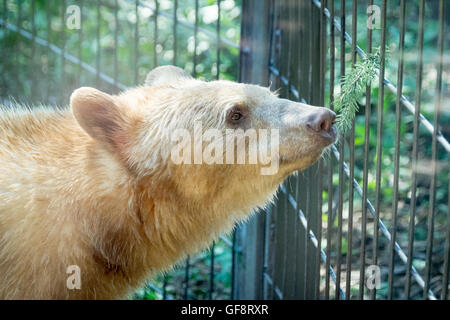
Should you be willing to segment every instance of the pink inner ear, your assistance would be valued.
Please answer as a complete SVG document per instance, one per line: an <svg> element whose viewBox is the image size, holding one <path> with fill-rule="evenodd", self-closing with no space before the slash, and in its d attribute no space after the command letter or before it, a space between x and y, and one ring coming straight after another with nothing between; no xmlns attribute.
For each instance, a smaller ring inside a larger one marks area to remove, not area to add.
<svg viewBox="0 0 450 320"><path fill-rule="evenodd" d="M96 140L104 143L111 147L116 148L119 141L123 140L123 138L119 138L122 134L126 122L113 97L94 88L80 88L73 93L71 97L71 106L75 117L80 125L90 136Z"/></svg>

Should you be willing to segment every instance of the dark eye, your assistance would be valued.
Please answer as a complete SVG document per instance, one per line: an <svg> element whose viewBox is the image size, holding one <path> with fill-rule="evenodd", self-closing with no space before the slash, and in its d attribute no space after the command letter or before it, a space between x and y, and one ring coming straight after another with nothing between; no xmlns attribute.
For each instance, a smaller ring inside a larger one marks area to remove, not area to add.
<svg viewBox="0 0 450 320"><path fill-rule="evenodd" d="M244 107L240 105L236 105L230 110L227 117L230 124L232 124L236 125L241 123L246 117L248 113L247 109Z"/></svg>
<svg viewBox="0 0 450 320"><path fill-rule="evenodd" d="M242 119L243 116L241 112L239 111L233 111L230 118L233 122L236 122Z"/></svg>

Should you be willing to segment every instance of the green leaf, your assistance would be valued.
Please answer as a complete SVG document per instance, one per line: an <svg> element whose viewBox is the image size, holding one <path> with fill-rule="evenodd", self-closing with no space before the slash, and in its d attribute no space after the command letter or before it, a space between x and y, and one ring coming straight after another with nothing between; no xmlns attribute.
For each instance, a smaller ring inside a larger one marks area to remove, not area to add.
<svg viewBox="0 0 450 320"><path fill-rule="evenodd" d="M338 112L337 119L337 124L340 131L344 133L351 128L355 115L359 108L358 102L364 94L367 85L371 83L374 79L380 66L380 47L372 54L367 55L367 57L356 63L350 72L342 78L341 90L334 103L334 109Z"/></svg>

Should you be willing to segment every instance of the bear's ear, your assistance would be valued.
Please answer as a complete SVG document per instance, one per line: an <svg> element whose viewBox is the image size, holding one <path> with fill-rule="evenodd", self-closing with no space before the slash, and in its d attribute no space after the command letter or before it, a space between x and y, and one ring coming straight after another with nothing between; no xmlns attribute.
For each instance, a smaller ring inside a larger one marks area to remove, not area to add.
<svg viewBox="0 0 450 320"><path fill-rule="evenodd" d="M70 99L70 104L74 115L79 124L92 138L105 144L108 148L117 149L121 140L123 140L123 135L125 130L126 124L125 116L118 107L113 96L93 88L86 87L82 87L73 92Z"/></svg>
<svg viewBox="0 0 450 320"><path fill-rule="evenodd" d="M161 66L156 68L149 72L147 76L145 81L145 85L150 86L156 86L168 84L184 79L192 79L192 77L182 69L178 67L168 65L166 66Z"/></svg>

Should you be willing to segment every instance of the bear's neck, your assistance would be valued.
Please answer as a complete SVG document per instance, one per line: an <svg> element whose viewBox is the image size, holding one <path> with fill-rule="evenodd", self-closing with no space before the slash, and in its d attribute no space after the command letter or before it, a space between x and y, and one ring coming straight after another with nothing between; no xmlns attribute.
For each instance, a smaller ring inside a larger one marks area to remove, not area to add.
<svg viewBox="0 0 450 320"><path fill-rule="evenodd" d="M264 206L274 194L283 177L267 178L263 181L248 181L244 182L239 179L234 181L228 176L217 180L206 182L209 187L208 194L198 196L187 193L180 189L178 181L173 182L169 180L161 181L152 187L147 187L151 182L151 178L147 181L143 181L137 186L135 194L138 201L139 215L143 217L143 231L149 240L149 244L146 254L149 258L150 269L163 270L170 268L174 263L187 256L208 248L214 240L218 239L221 234L227 235L232 231L235 224L246 219L253 213L255 208ZM186 183L192 183L187 178ZM191 188L201 187L193 185ZM224 183L216 183L220 180Z"/></svg>
<svg viewBox="0 0 450 320"><path fill-rule="evenodd" d="M235 223L239 219L238 215L234 216L211 198L204 201L197 199L190 199L179 193L171 181L161 181L152 188L137 184L135 194L137 213L142 224L138 229L149 241L143 252L147 257L147 266L149 270L160 271L170 269L173 264L187 256L207 248L222 233L227 233L232 230ZM245 213L241 213L242 218Z"/></svg>
<svg viewBox="0 0 450 320"><path fill-rule="evenodd" d="M232 229L236 222L246 219L255 207L264 205L275 191L280 179L268 180L264 183L256 181L245 183L239 180L235 181L223 177L217 180L224 183L206 182L210 187L209 192L203 196L196 197L181 190L178 184L179 179L156 179L152 177L136 180L130 176L125 183L118 180L124 174L111 177L102 174L104 181L96 181L96 183L113 184L117 186L111 195L104 195L102 199L90 199L91 203L101 202L108 198L111 202L95 208L103 207L100 217L96 222L96 233L100 239L96 239L96 259L98 263L122 270L131 285L137 287L159 272L168 270L177 262L187 256L208 248L214 239L218 239L220 234L228 234ZM260 189L255 190L255 185L261 185ZM192 182L185 179L185 183Z"/></svg>

